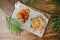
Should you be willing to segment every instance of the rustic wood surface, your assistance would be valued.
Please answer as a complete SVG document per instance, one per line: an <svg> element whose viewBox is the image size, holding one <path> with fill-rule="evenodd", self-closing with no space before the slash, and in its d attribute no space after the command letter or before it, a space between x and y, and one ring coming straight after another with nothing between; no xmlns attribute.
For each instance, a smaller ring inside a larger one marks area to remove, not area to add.
<svg viewBox="0 0 60 40"><path fill-rule="evenodd" d="M48 24L47 26L44 34L43 37L39 37L35 35L32 35L34 34L27 32L29 31L24 30L24 32L20 35L16 36L11 34L8 30L5 24L4 27L3 24L1 24L2 26L0 26L1 27L0 32L0 40L60 40L60 38L56 33L51 30L51 27L49 23ZM56 11L56 7L52 8L54 7L49 8L51 7L42 2L38 1L39 2L34 5L34 4L30 7L33 7L37 9L39 9L37 10L45 14L48 18L49 20L51 15L49 14L52 13ZM19 0L0 0L0 7L4 10L2 11L6 11L4 12L10 16L12 15L14 8L14 4ZM5 21L4 22L6 25L5 20L6 19L2 19L3 21L0 23L4 23L2 22ZM45 10L45 12L42 12L42 10ZM7 16L2 15L5 17ZM41 5L41 3L42 3L42 4Z"/></svg>

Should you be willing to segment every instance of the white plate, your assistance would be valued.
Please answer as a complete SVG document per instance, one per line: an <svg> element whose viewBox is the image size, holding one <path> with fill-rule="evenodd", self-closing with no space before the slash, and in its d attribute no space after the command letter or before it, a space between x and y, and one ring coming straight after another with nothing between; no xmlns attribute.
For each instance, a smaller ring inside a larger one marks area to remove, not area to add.
<svg viewBox="0 0 60 40"><path fill-rule="evenodd" d="M41 13L30 8L23 4L19 2L18 1L15 5L15 9L12 15L12 19L13 18L19 21L21 25L21 28L25 29L30 32L40 37L42 37L46 26L48 22L48 19L44 16L45 15ZM33 29L30 27L31 23L30 19L36 17L38 16L42 17L42 18L44 21L44 28L42 30L36 31L33 32ZM30 9L30 14L29 19L24 23L26 24L22 24L21 20L18 20L17 16L17 12L18 14L19 10L28 8Z"/></svg>

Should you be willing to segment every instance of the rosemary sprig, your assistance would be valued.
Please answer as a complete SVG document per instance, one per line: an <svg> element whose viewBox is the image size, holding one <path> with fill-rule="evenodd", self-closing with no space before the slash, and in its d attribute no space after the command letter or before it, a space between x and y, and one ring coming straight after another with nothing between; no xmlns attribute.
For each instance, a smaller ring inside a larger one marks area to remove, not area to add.
<svg viewBox="0 0 60 40"><path fill-rule="evenodd" d="M17 35L23 31L20 27L20 25L18 21L14 19L13 19L10 17L6 17L6 22L8 27L11 32L17 34Z"/></svg>

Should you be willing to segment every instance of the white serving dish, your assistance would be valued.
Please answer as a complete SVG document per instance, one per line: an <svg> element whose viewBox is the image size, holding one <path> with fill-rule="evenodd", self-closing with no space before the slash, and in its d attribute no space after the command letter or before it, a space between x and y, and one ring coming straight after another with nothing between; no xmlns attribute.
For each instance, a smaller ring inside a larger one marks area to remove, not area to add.
<svg viewBox="0 0 60 40"><path fill-rule="evenodd" d="M13 18L19 21L21 25L21 28L24 29L25 29L30 32L40 37L42 37L44 33L46 26L48 22L48 20L44 15L44 14L34 10L21 3L19 2L18 1L15 5L15 9L12 15L12 19ZM42 18L44 21L44 28L42 30L36 31L33 32L33 30L30 26L31 22L30 23L30 19L35 17L38 16L42 17ZM29 8L30 10L30 15L28 21L27 20L25 24L22 24L21 20L18 20L17 16L16 16L19 11L19 10L24 9Z"/></svg>

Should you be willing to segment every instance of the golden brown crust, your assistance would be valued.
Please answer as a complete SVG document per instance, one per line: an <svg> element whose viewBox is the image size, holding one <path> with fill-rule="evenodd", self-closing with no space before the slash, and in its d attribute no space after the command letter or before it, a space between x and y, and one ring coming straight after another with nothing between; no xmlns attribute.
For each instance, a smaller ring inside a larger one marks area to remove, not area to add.
<svg viewBox="0 0 60 40"><path fill-rule="evenodd" d="M32 26L33 29L36 30L41 30L44 24L42 19L38 17L36 17L31 20Z"/></svg>
<svg viewBox="0 0 60 40"><path fill-rule="evenodd" d="M28 19L30 11L29 9L22 9L22 11L21 9L17 15L18 19L22 19L22 22L25 23Z"/></svg>

